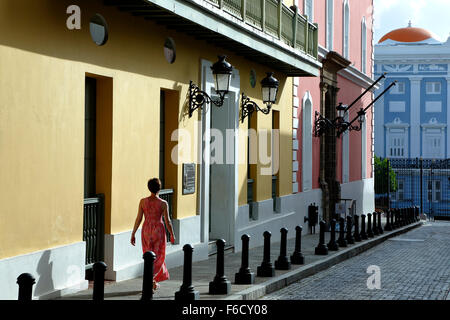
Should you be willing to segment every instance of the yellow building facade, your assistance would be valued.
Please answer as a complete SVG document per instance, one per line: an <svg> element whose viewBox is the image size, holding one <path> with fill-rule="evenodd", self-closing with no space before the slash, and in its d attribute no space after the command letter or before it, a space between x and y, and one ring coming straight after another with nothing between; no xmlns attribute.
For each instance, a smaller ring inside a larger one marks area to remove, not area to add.
<svg viewBox="0 0 450 320"><path fill-rule="evenodd" d="M93 141L95 194L104 194L103 240L96 239L102 246L102 255L108 267L107 278L118 281L138 276L142 273L142 252L139 233L135 248L129 242L140 199L148 196L147 180L154 177L164 178L164 189L171 189L172 217L178 242L167 247L167 262L169 266L182 265L182 245L192 243L195 247L194 260L207 258L209 241L224 232L228 244L240 249L239 238L244 233L257 234L271 224L276 229L286 216L295 216L286 199L292 194L292 76L237 54L228 46L218 47L199 37L178 31L152 20L134 16L102 1L63 1L40 0L25 2L5 0L0 2L0 68L0 281L2 288L0 299L15 299L17 292L16 278L24 271L37 277L34 298L47 298L86 288L86 236L83 232L86 219L84 215L86 192L86 130L87 78L95 84L95 135ZM213 96L211 66L219 55L225 55L234 68L230 93L223 108L208 105L188 116L190 80ZM270 139L266 154L271 155L271 131L279 128L279 169L276 173L276 187L272 187L272 175L262 175L260 170L268 166L262 162L248 166L248 128L255 128L261 135L266 128ZM212 125L226 113L227 120L219 125L236 133L231 140L234 161L227 165L228 171L211 167L203 159L205 135L210 138ZM268 115L258 112L240 122L242 92L263 107L260 82L270 70L280 82L276 104ZM100 47L92 41L90 29L90 18L99 13L107 21L108 41ZM184 163L195 163L195 192L184 195ZM225 220L215 214L211 197L232 203ZM170 37L176 45L176 61L170 64L164 56L164 42ZM67 9L74 4L80 8L80 28L69 29L68 24L77 12ZM229 197L214 183L222 174L232 178L221 186L229 189ZM319 70L315 57L308 57L304 63L312 70ZM249 177L253 178L252 199L249 204L248 185ZM223 232L223 222L229 226ZM160 112L162 107L164 111L163 121ZM256 85L251 81L255 75Z"/></svg>

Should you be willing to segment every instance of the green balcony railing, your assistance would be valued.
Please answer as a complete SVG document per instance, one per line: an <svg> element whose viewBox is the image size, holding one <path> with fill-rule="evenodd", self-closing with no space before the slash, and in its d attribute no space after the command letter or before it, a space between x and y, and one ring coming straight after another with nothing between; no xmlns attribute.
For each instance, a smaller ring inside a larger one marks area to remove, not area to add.
<svg viewBox="0 0 450 320"><path fill-rule="evenodd" d="M288 45L306 53L311 56L317 59L318 47L318 29L317 24L308 22L307 17L299 14L295 6L289 8L282 3L282 0L208 0L226 13L230 14L240 19L246 23L282 41Z"/></svg>

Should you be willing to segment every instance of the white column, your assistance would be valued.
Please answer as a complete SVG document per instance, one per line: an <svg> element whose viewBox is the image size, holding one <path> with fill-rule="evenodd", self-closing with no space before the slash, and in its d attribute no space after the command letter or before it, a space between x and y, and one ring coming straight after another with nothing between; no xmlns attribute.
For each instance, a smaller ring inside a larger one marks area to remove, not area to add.
<svg viewBox="0 0 450 320"><path fill-rule="evenodd" d="M447 138L446 136L447 144L447 153L446 158L450 158L450 115L450 77L448 77L446 78L447 82L447 123L446 121L447 127L446 126L447 134Z"/></svg>
<svg viewBox="0 0 450 320"><path fill-rule="evenodd" d="M368 163L367 156L367 132L366 128L367 124L367 118L365 115L366 120L362 123L361 138L361 166L362 170L361 173L362 179L366 179L367 177L367 167Z"/></svg>
<svg viewBox="0 0 450 320"><path fill-rule="evenodd" d="M421 131L420 122L421 122L420 117L420 102L421 104L420 98L421 88L420 86L422 78L420 77L410 77L411 85L411 97L410 95L411 103L410 118L411 132L410 130L411 137L411 141L415 143L411 143L409 157L413 158L420 157L420 129Z"/></svg>

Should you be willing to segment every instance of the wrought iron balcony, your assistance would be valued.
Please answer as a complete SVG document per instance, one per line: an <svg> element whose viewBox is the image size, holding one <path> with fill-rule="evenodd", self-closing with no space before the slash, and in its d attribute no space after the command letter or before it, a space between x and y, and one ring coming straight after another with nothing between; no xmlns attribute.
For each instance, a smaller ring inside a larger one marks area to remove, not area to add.
<svg viewBox="0 0 450 320"><path fill-rule="evenodd" d="M186 33L200 40L205 40L213 44L227 49L254 61L262 64L291 76L318 76L321 65L318 61L318 31L317 24L310 23L305 16L299 14L296 6L288 7L279 0L126 0L104 0L105 5L117 6L119 10L129 12L135 16L155 21L159 24L165 25L167 28Z"/></svg>

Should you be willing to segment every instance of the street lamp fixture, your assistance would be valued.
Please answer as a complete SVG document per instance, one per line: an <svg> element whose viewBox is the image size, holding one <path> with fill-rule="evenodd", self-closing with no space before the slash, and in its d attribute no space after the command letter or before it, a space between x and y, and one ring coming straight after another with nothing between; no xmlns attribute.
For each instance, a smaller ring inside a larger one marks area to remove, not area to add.
<svg viewBox="0 0 450 320"><path fill-rule="evenodd" d="M192 112L199 108L202 109L205 103L212 103L218 107L222 106L226 95L229 91L231 79L233 68L231 64L226 61L225 62L226 56L224 55L218 56L219 60L211 67L214 78L215 88L216 91L219 96L219 100L212 100L210 96L191 81L190 80L189 93L189 117L192 117Z"/></svg>
<svg viewBox="0 0 450 320"><path fill-rule="evenodd" d="M336 129L343 126L346 126L347 122L346 123L344 119L346 111L348 106L341 103L339 103L339 104L336 108L337 116L334 120L330 120L322 116L319 112L315 111L315 127L314 132L315 136L320 136L326 131L330 128L334 128Z"/></svg>
<svg viewBox="0 0 450 320"><path fill-rule="evenodd" d="M348 122L344 120L345 114L356 102L378 82L383 78L385 78L386 73L384 73L368 88L353 102L348 106L341 103L336 107L337 117L332 120L326 118L316 111L315 114L315 119L314 136L319 137L323 134L330 129L335 129L337 132L337 138L346 131L360 131L365 120L365 114L369 107L371 106L393 86L396 85L397 81L392 82L389 86L370 103L366 108L362 108L357 112L357 116L352 120ZM356 120L360 124L356 126L352 125Z"/></svg>
<svg viewBox="0 0 450 320"><path fill-rule="evenodd" d="M272 106L276 101L279 84L279 81L273 77L274 72L267 72L267 76L261 81L262 93L262 98L263 102L266 106L266 108L262 109L253 101L244 94L246 93L242 93L241 107L241 111L242 115L241 118L241 122L244 122L245 117L249 116L254 112L260 111L264 114L268 114L270 111Z"/></svg>

